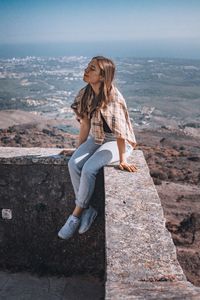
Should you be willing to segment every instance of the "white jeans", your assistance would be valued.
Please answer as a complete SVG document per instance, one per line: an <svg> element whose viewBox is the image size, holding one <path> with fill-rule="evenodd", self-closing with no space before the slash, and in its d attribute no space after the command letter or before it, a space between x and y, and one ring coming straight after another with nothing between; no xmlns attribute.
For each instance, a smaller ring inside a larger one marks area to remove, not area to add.
<svg viewBox="0 0 200 300"><path fill-rule="evenodd" d="M96 176L99 170L104 166L115 162L119 162L119 153L116 138L111 134L106 134L103 144L95 144L94 138L90 134L86 141L78 147L69 160L68 165L70 175L76 198L75 203L78 206L84 208L88 207L89 202L94 190L95 184ZM128 144L126 144L126 158L130 155L132 151L132 147Z"/></svg>

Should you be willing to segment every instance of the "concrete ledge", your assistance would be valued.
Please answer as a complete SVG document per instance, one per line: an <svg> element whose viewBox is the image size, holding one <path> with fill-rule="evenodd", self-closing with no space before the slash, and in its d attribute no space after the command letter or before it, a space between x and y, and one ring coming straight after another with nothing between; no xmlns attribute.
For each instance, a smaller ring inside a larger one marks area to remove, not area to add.
<svg viewBox="0 0 200 300"><path fill-rule="evenodd" d="M105 205L104 200L104 184L103 169L98 173L98 187L96 187L91 201L94 207L96 207L99 213L95 223L88 232L80 236L77 232L73 238L67 241L62 240L57 237L58 231L74 208L74 194L68 170L68 161L69 157L59 156L51 156L58 154L62 149L54 148L24 148L0 147L0 269L3 270L22 271L22 270L34 272L41 274L62 274L66 275L87 273L95 276L104 278L105 262L105 228L104 209ZM9 208L9 212L4 210Z"/></svg>
<svg viewBox="0 0 200 300"><path fill-rule="evenodd" d="M188 281L160 282L143 282L135 281L131 283L120 283L114 282L110 287L106 286L106 295L105 299L114 300L173 300L200 300L200 289L194 286Z"/></svg>
<svg viewBox="0 0 200 300"><path fill-rule="evenodd" d="M66 165L69 158L74 151L75 149L70 148L66 150L68 150L69 156L65 156L57 155L64 149L56 148L41 148L37 147L33 148L28 148L6 147L0 147L0 164L19 164L23 165L32 164L51 164Z"/></svg>
<svg viewBox="0 0 200 300"><path fill-rule="evenodd" d="M200 288L196 288L191 284L186 281L186 278L177 260L176 251L170 234L165 226L165 221L160 200L152 179L142 151L135 150L130 160L139 168L138 172L132 173L122 171L116 168L107 167L104 169L105 179L105 205L106 222L105 226L106 232L106 274L107 278L106 285L106 299L173 299L187 299L182 296L192 297L198 295L200 300Z"/></svg>
<svg viewBox="0 0 200 300"><path fill-rule="evenodd" d="M13 273L0 271L0 300L60 300L97 300L104 299L104 287L99 279L89 275L76 275L68 277L64 276L46 276L44 277L33 275L27 272Z"/></svg>
<svg viewBox="0 0 200 300"><path fill-rule="evenodd" d="M87 273L104 278L104 272L106 267L105 300L132 299L200 299L200 288L195 287L187 281L177 260L175 247L170 235L165 226L165 221L161 204L142 151L135 150L130 160L138 166L139 171L135 173L121 171L115 166L108 166L99 172L94 194L91 200L92 205L98 209L99 213L97 220L88 232L83 235L76 234L70 241L64 241L57 238L57 231L74 207L74 196L67 165L69 157L56 156L62 149L54 148L9 148L1 147L0 152L0 207L1 211L0 222L0 270L8 269L14 271L22 270L40 273L71 275ZM10 209L12 216L8 213L6 219L2 214L2 209Z"/></svg>

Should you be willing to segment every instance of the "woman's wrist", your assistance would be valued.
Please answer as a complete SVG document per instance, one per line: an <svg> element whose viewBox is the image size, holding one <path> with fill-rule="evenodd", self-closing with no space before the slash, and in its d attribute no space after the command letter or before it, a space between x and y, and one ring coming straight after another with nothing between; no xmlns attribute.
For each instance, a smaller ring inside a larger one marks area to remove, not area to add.
<svg viewBox="0 0 200 300"><path fill-rule="evenodd" d="M126 159L120 159L120 164L124 164L125 163L126 165L127 161Z"/></svg>
<svg viewBox="0 0 200 300"><path fill-rule="evenodd" d="M120 163L126 162L125 147L125 140L121 138L117 138L117 142L119 154L119 157Z"/></svg>
<svg viewBox="0 0 200 300"><path fill-rule="evenodd" d="M127 161L125 153L121 153L121 156L120 154L119 159L120 163L127 163Z"/></svg>

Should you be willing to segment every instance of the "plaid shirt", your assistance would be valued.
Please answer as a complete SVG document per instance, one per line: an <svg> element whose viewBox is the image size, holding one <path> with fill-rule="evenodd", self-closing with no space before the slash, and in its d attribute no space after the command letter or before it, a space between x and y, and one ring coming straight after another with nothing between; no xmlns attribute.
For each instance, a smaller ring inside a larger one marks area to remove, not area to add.
<svg viewBox="0 0 200 300"><path fill-rule="evenodd" d="M103 121L101 115L103 116L109 127L116 138L122 138L126 140L131 144L134 149L137 145L136 141L126 104L125 99L116 87L114 87L114 96L112 100L108 104L105 108L102 108L94 112L91 118L91 126L90 133L94 138L96 144L102 144L104 139L105 135L103 128ZM85 90L85 87L80 90L78 94L75 98L74 103L70 106L75 112L78 117L80 117L80 105L79 105ZM92 99L88 99L88 105L91 103ZM90 116L88 113L88 119Z"/></svg>

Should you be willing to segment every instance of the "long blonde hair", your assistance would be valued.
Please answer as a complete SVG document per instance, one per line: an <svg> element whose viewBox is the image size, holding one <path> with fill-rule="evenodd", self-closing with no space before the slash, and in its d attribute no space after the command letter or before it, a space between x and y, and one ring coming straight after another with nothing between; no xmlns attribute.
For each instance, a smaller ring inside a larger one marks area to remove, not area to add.
<svg viewBox="0 0 200 300"><path fill-rule="evenodd" d="M82 115L86 112L87 112L91 115L96 110L102 107L106 107L106 106L109 102L111 100L113 87L114 87L113 82L115 74L115 70L116 68L114 63L111 59L101 56L96 56L92 58L93 61L93 59L97 60L97 62L100 68L100 74L103 78L100 87L99 95L96 98L94 92L90 84L86 85L85 91L81 100L80 109L80 114ZM91 99L91 96L93 99L90 106L88 112L88 99Z"/></svg>

